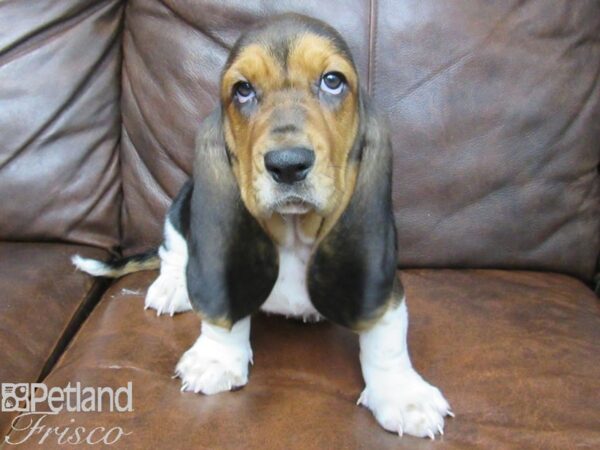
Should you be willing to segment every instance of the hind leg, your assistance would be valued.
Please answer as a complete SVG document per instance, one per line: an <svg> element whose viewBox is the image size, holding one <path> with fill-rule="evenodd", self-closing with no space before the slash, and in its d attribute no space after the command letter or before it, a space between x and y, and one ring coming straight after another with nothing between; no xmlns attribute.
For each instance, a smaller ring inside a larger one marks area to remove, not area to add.
<svg viewBox="0 0 600 450"><path fill-rule="evenodd" d="M187 243L184 238L176 229L171 222L170 217L166 218L164 233L164 242L159 250L161 263L159 276L149 288L145 301L145 309L151 308L157 310L157 315L169 313L172 317L175 313L188 311L192 309L187 290L186 279L186 268L188 257Z"/></svg>
<svg viewBox="0 0 600 450"><path fill-rule="evenodd" d="M189 201L192 190L192 182L188 181L184 184L174 200L167 214L164 230L164 240L158 252L160 259L160 275L149 288L145 301L145 309L151 308L157 310L157 315L168 313L172 316L176 313L188 311L192 309L188 293L186 277L186 271L188 260L188 249L186 237L189 226Z"/></svg>

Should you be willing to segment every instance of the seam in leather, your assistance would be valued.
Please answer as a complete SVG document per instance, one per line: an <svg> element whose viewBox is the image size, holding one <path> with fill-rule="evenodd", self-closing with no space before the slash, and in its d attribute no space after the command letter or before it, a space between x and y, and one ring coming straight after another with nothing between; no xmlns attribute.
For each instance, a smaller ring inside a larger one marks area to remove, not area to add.
<svg viewBox="0 0 600 450"><path fill-rule="evenodd" d="M370 96L373 90L374 92L375 64L375 54L377 26L377 15L376 13L377 9L376 0L370 0L369 9L369 41L367 77L367 91Z"/></svg>
<svg viewBox="0 0 600 450"><path fill-rule="evenodd" d="M103 279L96 279L86 294L79 306L63 329L61 334L56 341L51 352L43 366L36 380L38 382L42 382L50 373L55 366L66 349L94 309L112 282L111 280Z"/></svg>

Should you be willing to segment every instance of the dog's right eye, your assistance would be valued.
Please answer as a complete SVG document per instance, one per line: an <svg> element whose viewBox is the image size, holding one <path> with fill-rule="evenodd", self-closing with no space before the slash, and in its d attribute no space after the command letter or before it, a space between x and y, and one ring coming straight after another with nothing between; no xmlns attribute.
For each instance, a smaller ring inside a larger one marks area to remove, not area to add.
<svg viewBox="0 0 600 450"><path fill-rule="evenodd" d="M253 99L256 95L254 89L250 83L244 81L240 81L234 85L233 92L234 97L238 102L242 104L247 102Z"/></svg>

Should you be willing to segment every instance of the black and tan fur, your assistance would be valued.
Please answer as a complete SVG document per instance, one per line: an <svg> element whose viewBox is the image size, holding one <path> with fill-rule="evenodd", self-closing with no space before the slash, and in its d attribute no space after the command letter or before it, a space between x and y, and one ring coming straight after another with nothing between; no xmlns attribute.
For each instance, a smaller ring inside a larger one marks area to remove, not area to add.
<svg viewBox="0 0 600 450"><path fill-rule="evenodd" d="M174 199L165 224L165 241L158 253L161 259L161 274L149 289L144 304L162 314L193 310L202 316L202 330L196 343L183 354L174 372L182 381L182 390L213 394L246 385L252 354L250 343L250 316L259 310L305 318L322 316L359 333L361 371L366 385L357 402L369 408L380 425L389 431L434 439L436 433L443 434L444 417L453 413L440 391L425 381L412 367L406 345L408 314L400 281L396 278L396 232L392 210L392 148L387 128L360 87L359 77L346 43L329 25L304 16L285 14L255 26L235 43L221 75L220 104L199 126L193 176ZM86 260L73 261L83 270L98 275L118 276L143 267L156 267L156 253L107 264Z"/></svg>
<svg viewBox="0 0 600 450"><path fill-rule="evenodd" d="M264 33L260 26L240 40L233 49L222 75L221 106L204 122L198 135L193 187L188 187L190 199L189 225L184 217L176 221L187 234L190 255L187 272L188 288L192 304L205 320L230 324L258 310L269 294L277 275L277 233L281 218L276 214L267 215L253 199L252 171L260 171L263 154L283 142L290 146L309 137L319 162L313 170L323 170L323 177L333 178L335 194L322 211L310 212L304 220L306 230L316 235L319 243L309 265L308 287L313 305L326 318L346 327L360 328L376 319L383 311L388 301L401 298L401 288L395 284L396 244L391 199L391 148L386 128L372 110L364 93L360 90L355 67L345 43L335 31L317 22L308 22L291 15ZM333 66L347 78L349 90L339 105L322 104L313 89L326 67L321 66L324 61L333 61ZM231 100L232 87L242 71L248 79L249 73L263 81L260 111L244 114ZM170 215L174 220L179 206L176 201ZM187 215L184 207L178 214Z"/></svg>
<svg viewBox="0 0 600 450"><path fill-rule="evenodd" d="M192 307L207 321L228 326L259 309L274 285L278 271L277 245L282 238L283 218L264 205L257 194L256 180L265 172L263 161L265 153L278 147L299 145L311 147L317 155L313 175L326 194L325 199L300 219L303 232L314 237L317 243L308 266L307 284L313 306L326 318L341 325L359 330L376 321L390 303L402 299L402 289L395 277L396 259L396 242L391 200L391 145L386 127L375 113L359 83L359 78L348 47L337 31L319 21L288 13L270 21L269 26L259 24L240 38L232 49L221 76L220 105L202 124L198 133L193 178L185 184L168 211L169 220L188 242L187 284ZM347 89L339 99L319 94L318 82L325 71L335 71L344 75ZM238 81L250 81L257 91L258 101L252 105L236 105L231 92ZM118 276L134 266L116 262L108 276ZM156 259L148 259L146 265L155 268ZM141 269L145 264L135 264L134 269Z"/></svg>

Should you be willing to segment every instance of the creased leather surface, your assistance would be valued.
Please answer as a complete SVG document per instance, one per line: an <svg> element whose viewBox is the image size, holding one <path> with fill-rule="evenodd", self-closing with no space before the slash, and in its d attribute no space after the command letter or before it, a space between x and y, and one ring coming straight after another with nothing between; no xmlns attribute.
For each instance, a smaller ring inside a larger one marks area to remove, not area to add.
<svg viewBox="0 0 600 450"><path fill-rule="evenodd" d="M0 242L0 383L35 382L40 375L43 367L69 324L74 317L91 290L94 280L82 273L76 272L69 259L75 253L94 258L106 258L106 252L96 249L62 244L22 243ZM0 413L0 436L8 428L12 415L7 413Z"/></svg>
<svg viewBox="0 0 600 450"><path fill-rule="evenodd" d="M7 0L0 3L0 209L0 237L9 240L59 240L111 248L119 244L119 227L120 187L118 146L120 133L119 88L122 6L120 1L33 1Z"/></svg>
<svg viewBox="0 0 600 450"><path fill-rule="evenodd" d="M394 187L395 212L399 231L400 263L405 266L525 268L562 271L591 279L600 246L600 179L597 172L600 159L600 3L594 1L497 1L462 0L453 2L380 0L378 6L377 27L372 91L377 102L388 114L393 124L396 180Z"/></svg>
<svg viewBox="0 0 600 450"><path fill-rule="evenodd" d="M128 449L167 448L262 448L319 449L323 448L498 449L536 449L597 448L600 444L600 368L597 357L597 344L600 339L600 311L594 294L579 281L563 275L522 272L489 271L415 270L400 274L407 293L410 318L409 345L415 367L445 393L458 417L447 421L444 438L435 442L408 437L401 439L380 429L368 410L354 405L362 388L356 335L330 324L305 324L277 317L260 316L253 320L252 339L254 358L249 384L238 392L207 396L180 392L180 382L170 378L177 360L198 336L199 320L194 313L157 317L152 310L143 311L143 297L156 272L139 273L119 280L106 294L46 382L58 386L79 381L85 386L123 386L132 380L134 413L62 413L46 420L46 425L65 426L72 418L77 426L121 426L131 434L112 447ZM32 441L20 448L38 448ZM60 448L47 442L45 448Z"/></svg>
<svg viewBox="0 0 600 450"><path fill-rule="evenodd" d="M242 30L259 18L283 11L300 11L327 21L342 31L356 57L361 79L391 122L395 153L394 203L399 232L400 266L499 267L564 271L590 280L600 247L600 195L598 169L600 158L600 7L596 1L556 1L550 8L544 0L521 2L466 0L452 2L397 0L337 2L296 2L132 1L128 3L124 43L123 100L124 246L131 252L157 245L165 209L190 172L195 129L215 105L218 77L229 47Z"/></svg>

